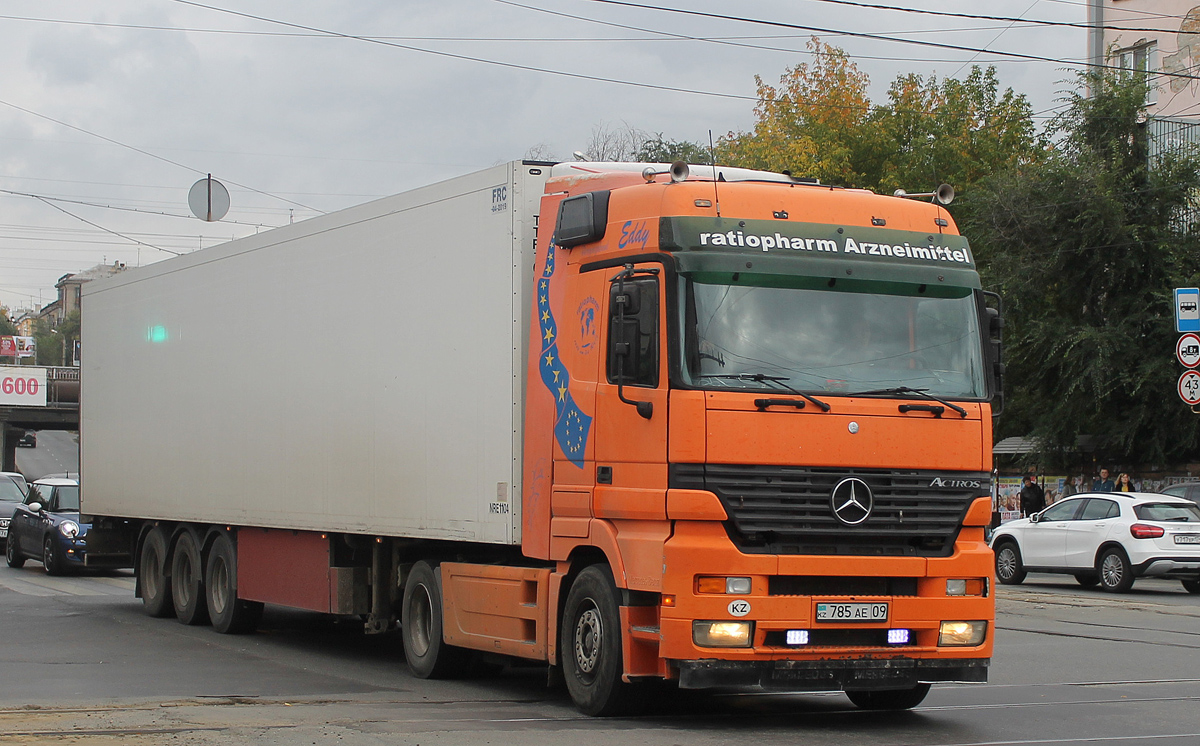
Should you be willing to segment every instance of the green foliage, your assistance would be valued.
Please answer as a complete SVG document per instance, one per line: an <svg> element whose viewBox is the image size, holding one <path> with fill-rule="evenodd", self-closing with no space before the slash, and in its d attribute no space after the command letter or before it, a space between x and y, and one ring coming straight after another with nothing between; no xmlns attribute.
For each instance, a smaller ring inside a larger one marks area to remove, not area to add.
<svg viewBox="0 0 1200 746"><path fill-rule="evenodd" d="M1189 195L1200 186L1200 165L1185 154L1162 157L1150 168L1145 128L1138 123L1143 111L1144 82L1089 74L1080 81L1093 95L1072 94L1069 108L1050 127L1058 146L1037 162L1019 163L983 181L968 199L968 217L962 228L971 239L986 282L1004 295L1009 324L1006 330L1009 411L1001 418L998 436L1031 434L1043 440L1051 462L1085 433L1103 437L1101 458L1160 464L1194 457L1200 444L1200 421L1177 397L1174 386L1181 371L1174 358L1173 287L1198 284L1200 243L1195 232L1180 233L1173 225L1189 204Z"/></svg>
<svg viewBox="0 0 1200 746"><path fill-rule="evenodd" d="M11 320L9 314L9 310L5 307L0 307L0 336L16 335L16 329Z"/></svg>
<svg viewBox="0 0 1200 746"><path fill-rule="evenodd" d="M701 143L666 139L662 133L657 133L654 137L646 140L641 144L635 155L634 160L641 162L660 163L672 163L676 161L682 161L692 164L706 164L712 161L709 148Z"/></svg>
<svg viewBox="0 0 1200 746"><path fill-rule="evenodd" d="M63 364L63 339L61 335L51 330L49 323L46 319L40 319L35 323L34 336L36 341L37 357L36 363L40 365L53 366L59 366Z"/></svg>
<svg viewBox="0 0 1200 746"><path fill-rule="evenodd" d="M815 60L786 70L776 88L757 78L759 99L753 133L732 133L723 139L719 157L728 164L818 177L823 183L866 188L889 194L899 187L911 192L931 191L944 182L962 191L984 176L1011 165L1037 160L1046 143L1037 135L1028 101L1008 88L1001 94L994 68L973 67L965 80L910 74L898 76L890 85L887 104L873 104L867 96L868 76L860 71L843 50L813 38L808 45Z"/></svg>

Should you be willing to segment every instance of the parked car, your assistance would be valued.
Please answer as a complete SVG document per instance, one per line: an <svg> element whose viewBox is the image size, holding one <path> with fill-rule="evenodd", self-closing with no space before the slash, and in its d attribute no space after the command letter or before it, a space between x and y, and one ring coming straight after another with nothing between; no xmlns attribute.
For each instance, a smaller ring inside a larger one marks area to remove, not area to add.
<svg viewBox="0 0 1200 746"><path fill-rule="evenodd" d="M28 490L28 483L24 475L19 472L0 472L0 476L5 476L10 478L17 483L20 488L23 496Z"/></svg>
<svg viewBox="0 0 1200 746"><path fill-rule="evenodd" d="M23 501L25 497L25 492L17 482L6 473L0 473L0 544L7 544L11 518L16 509Z"/></svg>
<svg viewBox="0 0 1200 746"><path fill-rule="evenodd" d="M36 437L36 432L31 430L26 430L17 442L17 446L30 447L36 447L37 440Z"/></svg>
<svg viewBox="0 0 1200 746"><path fill-rule="evenodd" d="M1194 481L1181 483L1169 486L1161 490L1161 494L1171 495L1187 499L1195 503L1200 504L1200 481Z"/></svg>
<svg viewBox="0 0 1200 746"><path fill-rule="evenodd" d="M86 534L90 524L80 523L79 481L68 479L39 479L31 484L25 500L16 509L11 520L6 548L6 560L10 567L21 568L28 558L41 560L46 572L51 575L59 575L71 570L83 568L86 550Z"/></svg>
<svg viewBox="0 0 1200 746"><path fill-rule="evenodd" d="M997 580L1006 584L1020 584L1031 571L1070 574L1084 587L1099 585L1102 589L1115 592L1129 591L1138 576L1180 579L1188 593L1200 594L1200 506L1181 497L1150 493L1085 493L1060 501L1031 517L1006 523L997 528L992 540Z"/></svg>

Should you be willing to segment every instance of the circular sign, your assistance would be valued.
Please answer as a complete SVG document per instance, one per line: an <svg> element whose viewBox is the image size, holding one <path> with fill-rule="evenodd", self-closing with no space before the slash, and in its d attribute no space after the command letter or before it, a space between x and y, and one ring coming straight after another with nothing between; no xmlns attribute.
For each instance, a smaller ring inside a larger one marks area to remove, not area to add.
<svg viewBox="0 0 1200 746"><path fill-rule="evenodd" d="M1178 382L1177 389L1182 400L1189 405L1193 405L1200 404L1200 373L1193 370L1188 370L1183 373Z"/></svg>
<svg viewBox="0 0 1200 746"><path fill-rule="evenodd" d="M748 600L739 599L730 602L727 608L729 614L735 617L743 617L749 614L751 610L751 606Z"/></svg>
<svg viewBox="0 0 1200 746"><path fill-rule="evenodd" d="M1193 333L1182 334L1178 342L1176 352L1177 358L1181 364L1188 368L1195 368L1200 362L1200 336Z"/></svg>
<svg viewBox="0 0 1200 746"><path fill-rule="evenodd" d="M230 207L230 196L224 185L210 177L198 180L191 188L188 197L189 207L195 216L207 222L213 222L221 220L227 213Z"/></svg>

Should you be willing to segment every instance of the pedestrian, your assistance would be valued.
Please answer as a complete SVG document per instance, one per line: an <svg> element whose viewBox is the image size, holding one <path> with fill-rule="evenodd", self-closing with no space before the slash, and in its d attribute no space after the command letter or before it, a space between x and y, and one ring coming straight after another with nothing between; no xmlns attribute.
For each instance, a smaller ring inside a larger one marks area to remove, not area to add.
<svg viewBox="0 0 1200 746"><path fill-rule="evenodd" d="M1115 487L1115 491L1120 492L1135 492L1136 489L1130 478L1129 474L1123 472L1118 475Z"/></svg>
<svg viewBox="0 0 1200 746"><path fill-rule="evenodd" d="M1115 485L1112 479L1110 478L1108 469L1101 467L1098 479L1093 482L1091 491L1096 492L1113 492L1115 489Z"/></svg>
<svg viewBox="0 0 1200 746"><path fill-rule="evenodd" d="M1045 497L1044 492L1037 484L1035 479L1031 475L1026 475L1023 479L1023 483L1020 495L1021 510L1027 516L1039 512L1045 508Z"/></svg>
<svg viewBox="0 0 1200 746"><path fill-rule="evenodd" d="M1076 482L1077 481L1073 475L1066 478L1061 494L1060 499L1066 498L1080 493L1080 489Z"/></svg>

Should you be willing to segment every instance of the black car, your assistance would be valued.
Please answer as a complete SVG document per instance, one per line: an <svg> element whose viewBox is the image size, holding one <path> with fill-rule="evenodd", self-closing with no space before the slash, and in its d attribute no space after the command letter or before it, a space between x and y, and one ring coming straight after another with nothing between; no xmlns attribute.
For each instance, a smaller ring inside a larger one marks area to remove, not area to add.
<svg viewBox="0 0 1200 746"><path fill-rule="evenodd" d="M18 440L16 445L23 447L37 447L36 431L26 430Z"/></svg>
<svg viewBox="0 0 1200 746"><path fill-rule="evenodd" d="M6 549L6 559L9 567L21 568L28 558L41 560L48 575L59 575L84 566L86 547L86 533L90 525L80 522L80 502L78 481L70 479L43 479L33 482L23 503L17 506L11 521Z"/></svg>

